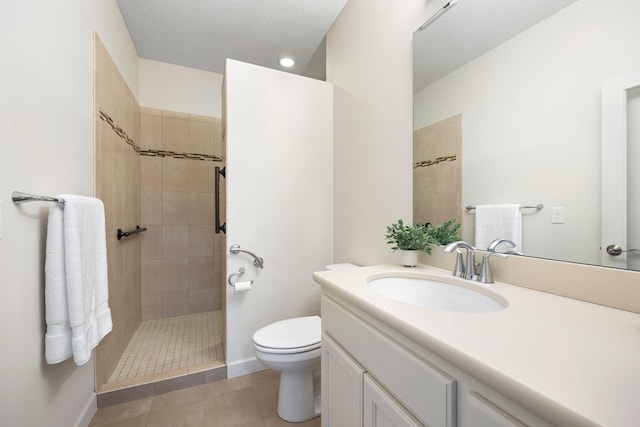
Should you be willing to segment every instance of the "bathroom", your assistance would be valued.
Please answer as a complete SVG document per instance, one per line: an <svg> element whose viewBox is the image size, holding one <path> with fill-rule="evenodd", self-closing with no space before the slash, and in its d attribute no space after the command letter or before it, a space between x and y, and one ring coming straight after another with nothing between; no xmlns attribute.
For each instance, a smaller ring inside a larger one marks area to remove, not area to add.
<svg viewBox="0 0 640 427"><path fill-rule="evenodd" d="M0 307L5 350L2 359L3 386L0 413L11 425L74 425L94 390L94 367L90 364L78 367L69 362L52 368L42 361L43 307L43 263L46 205L17 210L8 199L15 189L51 194L66 192L89 195L94 193L93 146L86 141L93 141L93 31L98 32L127 82L141 89L144 83L140 77L141 61L136 57L115 1L92 2L68 1L64 5L41 2L6 4L0 7L0 19L3 43L0 49L3 58L11 58L11 66L0 67L3 95L1 105L3 115L0 193L1 230L0 241L0 281L6 289ZM333 260L367 265L399 262L396 254L390 252L382 237L386 226L397 219L413 217L412 164L413 99L412 95L412 32L446 2L413 0L399 6L380 1L350 0L327 36L327 80L334 84L333 223ZM599 283L637 282L636 273L536 259L501 264L495 272L501 280L525 284L536 279L531 274L568 278L579 277L605 299L613 299L621 293ZM637 58L629 58L633 69L640 68ZM186 109L174 105L163 109L180 112ZM534 204L539 200L523 200Z"/></svg>

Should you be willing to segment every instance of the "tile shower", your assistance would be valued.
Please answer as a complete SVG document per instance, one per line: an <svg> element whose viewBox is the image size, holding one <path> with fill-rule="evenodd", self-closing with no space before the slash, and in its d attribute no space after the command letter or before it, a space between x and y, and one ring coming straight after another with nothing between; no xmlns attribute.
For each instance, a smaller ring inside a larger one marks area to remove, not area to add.
<svg viewBox="0 0 640 427"><path fill-rule="evenodd" d="M114 329L99 346L96 355L96 386L99 393L107 393L133 386L201 372L224 365L223 337L224 319L225 238L223 234L214 234L214 167L223 165L222 120L218 118L140 107L96 35L95 77L95 155L96 194L105 204L109 274L110 305L114 319ZM138 224L148 229L145 233L120 240L116 240L116 230L134 228ZM224 206L224 185L219 202Z"/></svg>
<svg viewBox="0 0 640 427"><path fill-rule="evenodd" d="M224 265L224 241L214 234L214 168L221 165L222 136L220 119L208 117L142 108L140 116L141 130L141 222L149 229L142 237L141 273L142 279L142 319L146 320L218 310L222 309L222 285L224 278L222 269L214 269L214 265ZM186 158L184 153L198 153L198 158ZM168 151L179 154L167 155Z"/></svg>

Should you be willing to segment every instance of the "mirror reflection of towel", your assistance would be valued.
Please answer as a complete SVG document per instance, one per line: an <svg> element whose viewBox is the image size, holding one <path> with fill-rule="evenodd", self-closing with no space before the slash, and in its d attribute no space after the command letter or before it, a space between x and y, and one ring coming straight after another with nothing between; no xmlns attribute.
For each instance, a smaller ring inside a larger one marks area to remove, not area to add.
<svg viewBox="0 0 640 427"><path fill-rule="evenodd" d="M516 246L513 251L523 252L522 243L522 217L520 205L516 204L503 204L499 205L480 205L476 206L475 239L475 248L486 250L492 241L499 238L508 239L514 242Z"/></svg>

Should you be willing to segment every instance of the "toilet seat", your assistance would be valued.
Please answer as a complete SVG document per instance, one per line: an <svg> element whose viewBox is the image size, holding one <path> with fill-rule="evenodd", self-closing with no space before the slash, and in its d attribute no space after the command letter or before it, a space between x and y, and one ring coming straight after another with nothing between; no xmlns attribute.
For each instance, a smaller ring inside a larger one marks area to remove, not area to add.
<svg viewBox="0 0 640 427"><path fill-rule="evenodd" d="M253 339L254 347L258 350L266 353L281 354L301 353L311 351L320 347L321 343L321 320L319 316L309 316L288 319L273 323L260 329L254 334Z"/></svg>

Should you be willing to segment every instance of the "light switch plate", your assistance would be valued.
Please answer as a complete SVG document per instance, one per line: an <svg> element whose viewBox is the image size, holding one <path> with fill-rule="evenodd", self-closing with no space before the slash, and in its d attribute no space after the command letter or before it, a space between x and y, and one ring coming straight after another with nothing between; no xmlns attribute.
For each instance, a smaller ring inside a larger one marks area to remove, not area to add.
<svg viewBox="0 0 640 427"><path fill-rule="evenodd" d="M551 223L554 224L564 224L565 222L565 208L563 207L552 207L551 210Z"/></svg>

